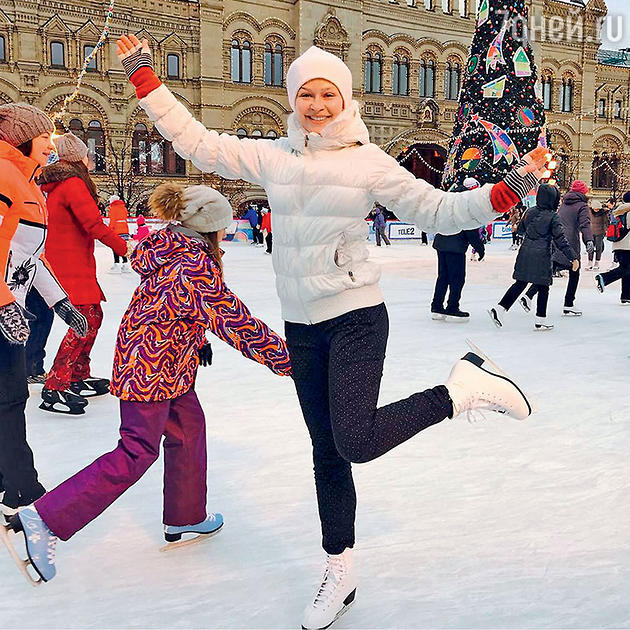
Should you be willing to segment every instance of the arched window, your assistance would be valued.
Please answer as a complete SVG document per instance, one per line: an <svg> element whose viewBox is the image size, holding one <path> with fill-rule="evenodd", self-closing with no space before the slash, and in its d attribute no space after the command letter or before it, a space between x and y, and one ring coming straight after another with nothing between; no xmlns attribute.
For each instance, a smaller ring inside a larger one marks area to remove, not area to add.
<svg viewBox="0 0 630 630"><path fill-rule="evenodd" d="M252 78L252 55L251 44L248 40L244 40L241 44L238 40L234 39L231 46L231 77L233 82L242 83L251 83Z"/></svg>
<svg viewBox="0 0 630 630"><path fill-rule="evenodd" d="M7 60L6 53L6 41L4 36L0 35L0 62L4 62Z"/></svg>
<svg viewBox="0 0 630 630"><path fill-rule="evenodd" d="M172 79L180 79L180 59L178 54L171 53L167 55L167 78Z"/></svg>
<svg viewBox="0 0 630 630"><path fill-rule="evenodd" d="M93 120L89 122L86 137L86 141L92 161L94 172L101 173L106 171L105 135L101 123L97 120Z"/></svg>
<svg viewBox="0 0 630 630"><path fill-rule="evenodd" d="M619 171L619 160L616 155L609 155L604 152L600 155L595 154L593 162L593 187L612 191L618 188L617 174Z"/></svg>
<svg viewBox="0 0 630 630"><path fill-rule="evenodd" d="M83 123L79 118L74 118L69 121L68 126L68 130L72 133L78 137L84 142L86 141L85 131L84 128Z"/></svg>
<svg viewBox="0 0 630 630"><path fill-rule="evenodd" d="M142 123L137 123L134 128L132 139L132 145L131 160L134 173L139 174L145 174L150 171L148 166L149 162L149 139L147 127Z"/></svg>
<svg viewBox="0 0 630 630"><path fill-rule="evenodd" d="M248 133L246 129L242 128L238 128L240 129L237 129L236 134L238 137L244 138L242 137L247 137Z"/></svg>
<svg viewBox="0 0 630 630"><path fill-rule="evenodd" d="M606 118L607 112L607 102L605 98L600 98L598 102L597 114L599 118Z"/></svg>
<svg viewBox="0 0 630 630"><path fill-rule="evenodd" d="M283 82L283 52L282 45L279 43L272 47L270 43L265 43L264 62L264 80L266 85L277 86L282 86Z"/></svg>
<svg viewBox="0 0 630 630"><path fill-rule="evenodd" d="M425 9L429 10L433 10L434 6L434 0L424 0L424 3Z"/></svg>
<svg viewBox="0 0 630 630"><path fill-rule="evenodd" d="M459 0L459 13L461 17L467 17L468 15L468 0Z"/></svg>
<svg viewBox="0 0 630 630"><path fill-rule="evenodd" d="M442 9L444 13L451 13L451 0L442 0Z"/></svg>
<svg viewBox="0 0 630 630"><path fill-rule="evenodd" d="M163 159L161 172L173 175L186 175L186 163L184 159L176 153L170 141L162 140L163 146L162 153Z"/></svg>
<svg viewBox="0 0 630 630"><path fill-rule="evenodd" d="M573 79L569 78L563 78L562 83L560 86L560 108L562 112L571 112L573 109L573 85L574 87Z"/></svg>
<svg viewBox="0 0 630 630"><path fill-rule="evenodd" d="M459 63L452 64L449 62L446 67L445 80L445 98L449 100L457 100L459 95L461 79L461 67Z"/></svg>
<svg viewBox="0 0 630 630"><path fill-rule="evenodd" d="M252 131L251 137L254 138L261 138L262 136L262 132L260 129L256 129Z"/></svg>
<svg viewBox="0 0 630 630"><path fill-rule="evenodd" d="M272 129L267 132L266 137L269 138L274 139L278 138L278 135L276 131Z"/></svg>
<svg viewBox="0 0 630 630"><path fill-rule="evenodd" d="M408 79L409 75L409 62L408 57L404 56L402 58L396 55L394 56L393 69L393 95L408 95L409 92L408 87L409 83Z"/></svg>
<svg viewBox="0 0 630 630"><path fill-rule="evenodd" d="M422 60L419 72L419 93L420 97L424 97L433 98L435 95L435 64L433 60Z"/></svg>
<svg viewBox="0 0 630 630"><path fill-rule="evenodd" d="M545 76L542 80L542 89L544 109L550 111L552 108L553 103L552 102L553 78L550 76Z"/></svg>
<svg viewBox="0 0 630 630"><path fill-rule="evenodd" d="M65 67L65 54L64 43L57 41L53 41L50 45L50 54L51 66L61 68Z"/></svg>
<svg viewBox="0 0 630 630"><path fill-rule="evenodd" d="M382 58L380 53L368 53L365 63L364 76L364 88L366 93L381 93L382 64Z"/></svg>
<svg viewBox="0 0 630 630"><path fill-rule="evenodd" d="M618 119L622 118L622 101L618 100L614 102L614 119Z"/></svg>
<svg viewBox="0 0 630 630"><path fill-rule="evenodd" d="M94 72L98 70L97 59L97 55L95 55L91 60L87 66L87 71L91 71ZM95 46L94 45L85 45L83 48L83 55L85 60L94 50Z"/></svg>

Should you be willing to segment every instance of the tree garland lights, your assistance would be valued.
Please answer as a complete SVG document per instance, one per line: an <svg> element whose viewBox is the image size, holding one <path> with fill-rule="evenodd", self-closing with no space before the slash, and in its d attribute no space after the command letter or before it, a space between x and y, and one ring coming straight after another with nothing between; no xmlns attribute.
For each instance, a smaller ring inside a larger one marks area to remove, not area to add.
<svg viewBox="0 0 630 630"><path fill-rule="evenodd" d="M67 112L68 106L75 100L79 93L83 79L87 71L89 65L96 55L99 49L102 48L109 35L109 30L113 15L115 0L110 0L104 27L99 39L91 53L85 58L82 69L78 76L76 86L73 92L64 99L61 109L53 115L53 121L63 124L63 119Z"/></svg>

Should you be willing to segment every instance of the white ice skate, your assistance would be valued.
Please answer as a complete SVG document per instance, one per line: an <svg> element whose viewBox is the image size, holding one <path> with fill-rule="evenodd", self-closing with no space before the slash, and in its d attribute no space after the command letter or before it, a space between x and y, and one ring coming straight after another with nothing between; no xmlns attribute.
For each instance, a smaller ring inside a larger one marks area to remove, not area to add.
<svg viewBox="0 0 630 630"><path fill-rule="evenodd" d="M121 269L121 273L131 273L132 271L131 267L130 267L129 263L122 263Z"/></svg>
<svg viewBox="0 0 630 630"><path fill-rule="evenodd" d="M466 341L472 350L454 365L446 384L453 406L453 418L466 411L470 420L472 410L489 410L508 415L519 420L524 420L534 412L533 405L521 388L504 372L471 342Z"/></svg>
<svg viewBox="0 0 630 630"><path fill-rule="evenodd" d="M302 624L302 630L323 630L330 627L337 619L347 611L354 601L357 583L352 552L351 548L346 548L342 554L336 555L328 555L327 562L322 581L312 601L305 609Z"/></svg>
<svg viewBox="0 0 630 630"><path fill-rule="evenodd" d="M121 273L121 263L114 263L110 268L108 271L110 273L117 274Z"/></svg>
<svg viewBox="0 0 630 630"><path fill-rule="evenodd" d="M214 514L209 514L205 520L199 523L185 526L178 526L164 525L164 534L167 544L160 549L161 552L170 551L174 549L193 545L201 542L217 534L223 526L224 522L222 514L218 513ZM182 537L189 534L193 534L193 537Z"/></svg>
<svg viewBox="0 0 630 630"><path fill-rule="evenodd" d="M566 307L566 305L563 309L563 316L572 317L579 317L583 315L583 313L581 310L574 307Z"/></svg>
<svg viewBox="0 0 630 630"><path fill-rule="evenodd" d="M537 317L535 323L534 330L539 332L550 331L554 329L554 324L548 321L546 317Z"/></svg>

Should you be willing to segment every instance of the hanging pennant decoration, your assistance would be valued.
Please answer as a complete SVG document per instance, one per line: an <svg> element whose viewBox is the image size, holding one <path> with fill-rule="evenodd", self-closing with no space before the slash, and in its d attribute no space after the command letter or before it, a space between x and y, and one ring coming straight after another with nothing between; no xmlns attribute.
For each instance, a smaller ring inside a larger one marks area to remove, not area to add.
<svg viewBox="0 0 630 630"><path fill-rule="evenodd" d="M478 115L474 115L471 120L477 123L483 127L487 132L492 142L494 154L493 164L497 164L503 157L510 166L516 160L518 163L519 155L516 145L507 132L497 125L491 122L481 119Z"/></svg>
<svg viewBox="0 0 630 630"><path fill-rule="evenodd" d="M482 0L479 9L479 13L477 23L477 28L486 23L489 19L489 0Z"/></svg>
<svg viewBox="0 0 630 630"><path fill-rule="evenodd" d="M109 30L113 15L115 0L110 0L103 30L94 48L89 55L85 58L82 69L78 76L76 85L74 91L69 95L65 97L60 111L56 112L53 116L53 121L61 121L66 114L68 106L75 100L79 93L83 79L88 69L88 67L99 51L103 46L109 35Z"/></svg>
<svg viewBox="0 0 630 630"><path fill-rule="evenodd" d="M497 99L502 98L506 87L507 76L503 74L503 76L497 79L491 81L487 83L482 86L484 98L493 99Z"/></svg>
<svg viewBox="0 0 630 630"><path fill-rule="evenodd" d="M486 60L486 74L491 69L496 71L498 64L506 65L506 63L503 52L503 43L505 35L507 31L509 20L505 20L505 21L499 32L489 47Z"/></svg>
<svg viewBox="0 0 630 630"><path fill-rule="evenodd" d="M459 120L462 122L466 120L470 114L471 110L471 106L470 103L466 102L461 104L458 110L458 114L457 115Z"/></svg>
<svg viewBox="0 0 630 630"><path fill-rule="evenodd" d="M475 55L472 55L469 60L469 61L467 65L467 72L469 75L473 75L477 70L479 65L480 59L479 61L479 56Z"/></svg>
<svg viewBox="0 0 630 630"><path fill-rule="evenodd" d="M529 57L523 47L521 45L514 54L513 59L514 69L516 77L528 77L532 75L532 68Z"/></svg>

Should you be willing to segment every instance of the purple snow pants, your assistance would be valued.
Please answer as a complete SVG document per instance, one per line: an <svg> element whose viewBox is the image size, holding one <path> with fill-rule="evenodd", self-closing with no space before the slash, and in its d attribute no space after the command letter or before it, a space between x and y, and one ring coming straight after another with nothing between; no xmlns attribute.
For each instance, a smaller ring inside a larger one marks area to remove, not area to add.
<svg viewBox="0 0 630 630"><path fill-rule="evenodd" d="M184 525L202 522L206 517L206 470L207 464L205 422L203 411L194 391L190 391L180 397L160 402L142 402L120 401L121 421L120 438L116 449L102 456L35 502L36 509L51 531L62 540L67 540L99 515L142 476L158 457L161 439L164 434L164 503L163 522L168 525Z"/></svg>

